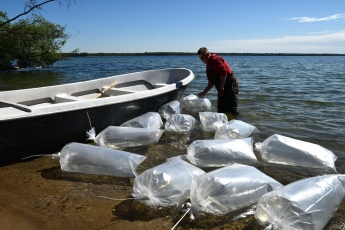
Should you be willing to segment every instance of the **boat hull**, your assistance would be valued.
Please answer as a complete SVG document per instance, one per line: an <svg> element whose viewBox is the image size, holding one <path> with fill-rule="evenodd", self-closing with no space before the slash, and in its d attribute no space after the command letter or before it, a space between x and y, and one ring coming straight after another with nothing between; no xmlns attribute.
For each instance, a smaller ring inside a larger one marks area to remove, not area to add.
<svg viewBox="0 0 345 230"><path fill-rule="evenodd" d="M47 115L18 119L4 122L0 121L1 132L0 137L6 136L6 142L4 138L0 138L0 162L3 163L20 160L21 158L36 154L53 153L60 150L65 144L75 141L80 142L85 142L87 138L86 133L91 127L95 127L96 133L98 133L110 125L119 125L127 121L150 111L158 111L159 107L170 101L179 99L185 90L187 86L184 86L168 93L152 97L140 99L133 101L102 106Z"/></svg>

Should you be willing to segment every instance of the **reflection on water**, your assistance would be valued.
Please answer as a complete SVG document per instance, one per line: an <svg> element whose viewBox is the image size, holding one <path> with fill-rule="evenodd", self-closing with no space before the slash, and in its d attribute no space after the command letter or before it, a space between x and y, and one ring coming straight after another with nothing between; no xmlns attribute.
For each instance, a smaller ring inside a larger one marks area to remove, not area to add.
<svg viewBox="0 0 345 230"><path fill-rule="evenodd" d="M14 90L21 89L37 87L41 87L54 85L63 84L65 78L63 74L58 72L47 70L19 70L15 71L10 71L0 72L0 91Z"/></svg>

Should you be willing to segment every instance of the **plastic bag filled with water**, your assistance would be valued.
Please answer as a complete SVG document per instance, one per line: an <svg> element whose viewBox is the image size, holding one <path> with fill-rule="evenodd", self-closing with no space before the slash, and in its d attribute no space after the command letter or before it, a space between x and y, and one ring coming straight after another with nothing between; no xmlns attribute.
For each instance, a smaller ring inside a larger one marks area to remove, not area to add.
<svg viewBox="0 0 345 230"><path fill-rule="evenodd" d="M187 96L182 99L181 104L182 108L186 110L186 111L198 113L199 112L210 111L211 109L211 102L206 98L200 98L195 95L191 94L192 95Z"/></svg>
<svg viewBox="0 0 345 230"><path fill-rule="evenodd" d="M141 201L145 204L152 207L163 207L176 206L189 198L190 194L191 183L194 178L205 173L204 171L184 161L179 157L175 157L170 159L169 159L164 163L153 168L147 170L135 178L132 195L133 197L140 198L145 197L146 199Z"/></svg>
<svg viewBox="0 0 345 230"><path fill-rule="evenodd" d="M227 123L222 126L221 126L216 130L214 139L236 139L249 137L255 134L259 133L259 130L254 126L240 120L233 119Z"/></svg>
<svg viewBox="0 0 345 230"><path fill-rule="evenodd" d="M215 215L219 215L230 214L234 212L245 208L257 203L260 197L266 193L276 189L282 187L282 184L253 167L235 163L231 165L209 172L195 178L192 183L191 188L190 201L191 199L193 213L199 216L203 213L207 213Z"/></svg>
<svg viewBox="0 0 345 230"><path fill-rule="evenodd" d="M166 120L173 114L179 114L181 113L180 106L181 106L179 101L173 100L175 101L172 101L163 105L159 108L158 112L162 118L162 119Z"/></svg>
<svg viewBox="0 0 345 230"><path fill-rule="evenodd" d="M326 225L333 215L342 201L345 195L345 174L331 174L303 179L292 183L264 195L260 199L256 207L255 217L261 225L270 225L271 229L318 230L322 230Z"/></svg>
<svg viewBox="0 0 345 230"><path fill-rule="evenodd" d="M244 139L221 140L197 140L191 143L187 149L187 157L190 162L195 165L199 167L220 167L228 165L233 163L237 163L249 165L253 165L258 164L257 159L253 151L252 140L251 138L242 138Z"/></svg>
<svg viewBox="0 0 345 230"><path fill-rule="evenodd" d="M259 152L264 162L288 165L299 166L313 168L330 170L336 172L335 164L334 163L337 158L334 153L327 149L319 145L291 138L276 134L274 134L261 143L259 142L255 144L255 147Z"/></svg>
<svg viewBox="0 0 345 230"><path fill-rule="evenodd" d="M190 100L198 99L199 97L197 95L191 94L189 95L184 97L180 100L183 104L183 101Z"/></svg>
<svg viewBox="0 0 345 230"><path fill-rule="evenodd" d="M174 114L169 117L165 124L165 131L179 133L189 132L195 125L197 121L193 116L186 114Z"/></svg>
<svg viewBox="0 0 345 230"><path fill-rule="evenodd" d="M221 126L222 126L228 122L228 118L227 117L224 113L210 112L199 112L199 115L201 123L203 127L204 131L209 132L214 132Z"/></svg>
<svg viewBox="0 0 345 230"><path fill-rule="evenodd" d="M148 112L144 114L128 121L120 125L122 127L128 127L147 128L152 128L159 129L162 127L163 123L163 122L158 112Z"/></svg>
<svg viewBox="0 0 345 230"><path fill-rule="evenodd" d="M158 142L164 131L160 129L148 128L125 127L113 126L109 126L98 134L99 135L95 136L95 130L91 129L87 134L89 136L88 140L93 140L97 145L112 148L121 148L128 147L141 146L150 144Z"/></svg>
<svg viewBox="0 0 345 230"><path fill-rule="evenodd" d="M61 170L67 172L71 172L91 174L97 174L114 176L121 177L135 177L136 173L135 171L139 164L147 158L141 155L113 149L85 144L77 143L73 142L64 146L58 154L54 154L52 158L59 158L60 162Z"/></svg>

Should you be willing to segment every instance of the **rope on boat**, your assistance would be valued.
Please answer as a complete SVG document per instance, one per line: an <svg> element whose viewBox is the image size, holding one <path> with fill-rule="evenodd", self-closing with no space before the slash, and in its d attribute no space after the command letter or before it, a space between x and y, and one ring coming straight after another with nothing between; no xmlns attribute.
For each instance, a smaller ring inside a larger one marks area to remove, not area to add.
<svg viewBox="0 0 345 230"><path fill-rule="evenodd" d="M87 137L88 137L87 140L95 140L96 136L96 132L94 127L92 127L91 121L89 115L87 111L86 112L89 120L90 126L91 129L88 131L86 131Z"/></svg>
<svg viewBox="0 0 345 230"><path fill-rule="evenodd" d="M87 140L95 140L96 136L95 128L93 127L90 129L92 130L86 131L87 136L88 136Z"/></svg>
<svg viewBox="0 0 345 230"><path fill-rule="evenodd" d="M88 112L86 111L90 125L91 130L93 128L91 122Z"/></svg>

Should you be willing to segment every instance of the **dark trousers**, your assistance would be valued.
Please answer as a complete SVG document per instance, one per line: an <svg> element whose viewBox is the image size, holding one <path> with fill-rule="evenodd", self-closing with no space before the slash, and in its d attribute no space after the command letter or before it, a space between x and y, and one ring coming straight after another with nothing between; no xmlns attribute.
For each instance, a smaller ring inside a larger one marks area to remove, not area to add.
<svg viewBox="0 0 345 230"><path fill-rule="evenodd" d="M238 115L237 104L238 106L238 100L237 93L231 90L224 89L224 97L222 97L218 96L218 102L217 109L218 107L218 112L226 112L230 113L234 115Z"/></svg>
<svg viewBox="0 0 345 230"><path fill-rule="evenodd" d="M237 107L238 105L238 85L236 77L232 74L227 76L224 86L224 97L222 97L218 96L218 102L217 107L219 112L225 113L226 112L236 116L238 113ZM216 73L210 69L208 73L208 75L212 80L218 92L219 90L220 76Z"/></svg>

